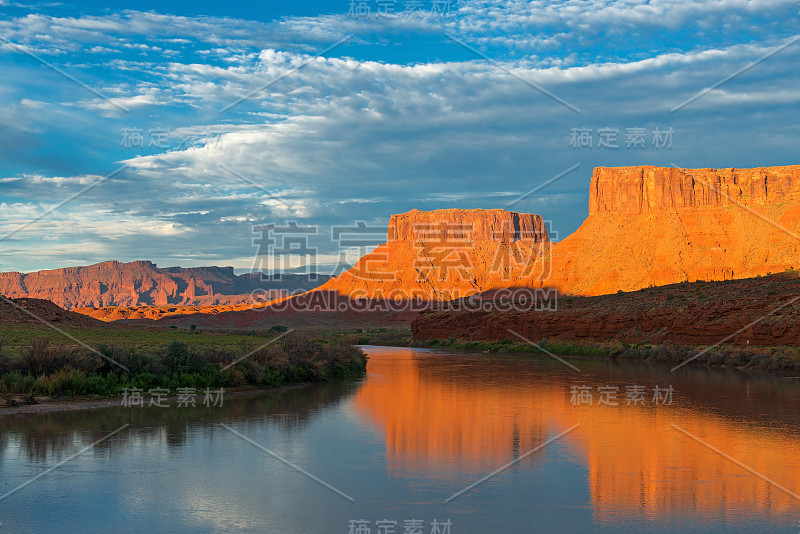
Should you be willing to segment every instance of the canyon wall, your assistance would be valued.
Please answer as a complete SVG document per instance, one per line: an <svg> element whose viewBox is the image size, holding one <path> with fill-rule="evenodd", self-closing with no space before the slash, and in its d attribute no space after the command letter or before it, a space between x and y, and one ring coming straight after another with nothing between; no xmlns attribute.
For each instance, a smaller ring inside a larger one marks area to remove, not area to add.
<svg viewBox="0 0 800 534"><path fill-rule="evenodd" d="M800 297L800 280L796 274L800 258L800 166L749 169L693 170L651 167L597 168L590 183L589 216L575 232L551 248L549 277L528 280L529 286L555 288L560 294L556 310L535 310L511 312L477 311L425 313L413 322L414 338L423 339L459 337L484 340L515 339L509 328L529 339L558 338L598 341L618 340L634 343L714 344L728 337L731 343L770 345L800 345L800 306L794 302Z"/></svg>
<svg viewBox="0 0 800 534"><path fill-rule="evenodd" d="M347 309L347 302L366 299L396 301L409 300L448 301L503 287L556 288L563 295L601 295L681 282L744 279L800 267L800 166L767 167L752 169L682 169L648 166L595 169L589 184L589 216L576 231L558 243L551 242L543 216L499 210L453 209L424 212L417 210L391 216L386 242L359 260L353 268L313 290L338 295ZM64 307L195 305L209 307L209 314L224 316L243 312L219 306L248 306L252 289L286 287L291 274L272 285L247 275L235 276L231 268L160 269L150 262L109 263L28 274L0 273L0 293L13 297L47 298ZM310 289L326 280L322 276L318 282L299 279L290 289ZM126 310L123 318L138 318L135 311ZM102 314L106 319L119 315L112 309ZM174 312L156 309L154 317Z"/></svg>

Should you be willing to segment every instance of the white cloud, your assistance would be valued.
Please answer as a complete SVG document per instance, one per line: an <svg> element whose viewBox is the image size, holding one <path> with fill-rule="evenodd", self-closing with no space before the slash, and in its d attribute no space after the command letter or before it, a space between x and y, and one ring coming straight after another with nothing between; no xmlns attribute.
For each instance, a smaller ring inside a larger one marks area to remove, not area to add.
<svg viewBox="0 0 800 534"><path fill-rule="evenodd" d="M78 105L86 109L100 111L105 113L118 114L123 111L149 106L161 105L165 105L169 102L163 100L159 100L158 95L152 92L147 94L142 94L131 96L118 97L96 98L92 100L79 102Z"/></svg>
<svg viewBox="0 0 800 534"><path fill-rule="evenodd" d="M47 105L45 102L24 98L20 100L20 104L26 108L35 109L41 109Z"/></svg>

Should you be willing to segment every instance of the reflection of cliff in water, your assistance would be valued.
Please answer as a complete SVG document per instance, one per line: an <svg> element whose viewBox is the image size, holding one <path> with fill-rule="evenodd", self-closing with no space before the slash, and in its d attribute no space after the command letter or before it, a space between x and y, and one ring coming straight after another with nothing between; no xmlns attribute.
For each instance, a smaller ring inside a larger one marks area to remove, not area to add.
<svg viewBox="0 0 800 534"><path fill-rule="evenodd" d="M185 444L189 433L198 429L218 427L220 422L228 423L233 420L245 421L253 425L261 425L267 422L286 431L298 430L321 412L340 403L352 394L354 379L350 379L236 398L228 397L220 408L203 406L203 395L200 391L194 407L177 407L175 399L169 400L170 408L148 407L145 400L145 407L122 408L118 407L66 412L56 412L10 416L0 416L0 462L16 447L33 462L47 463L67 457L83 447L103 438L116 429L128 423L129 427L113 438L102 442L92 448L93 454L110 454L119 453L132 442L163 440L169 448L179 448Z"/></svg>
<svg viewBox="0 0 800 534"><path fill-rule="evenodd" d="M671 375L668 368L581 361L581 374L564 367L499 356L428 354L395 348L392 357L371 356L369 376L354 398L357 411L385 434L388 474L401 477L435 476L463 481L464 473L488 473L580 422L580 426L553 446L537 452L520 464L519 469L535 469L559 448L567 447L571 456L585 465L590 502L599 521L619 521L629 514L665 521L697 514L725 519L754 510L788 519L798 504L793 498L672 427L672 422L791 490L800 493L800 437L798 433L800 386L772 377L718 369L688 369ZM620 386L619 406L573 406L570 401L570 385ZM658 384L673 386L676 392L671 406L653 406L649 397L645 406L625 406L625 385L646 385L648 393Z"/></svg>
<svg viewBox="0 0 800 534"><path fill-rule="evenodd" d="M430 358L417 358L413 349L393 349L394 358L370 358L368 378L355 395L355 408L386 433L387 466L392 474L414 476L421 472L435 473L441 469L452 473L455 462L465 462L475 469L492 470L547 439L551 407L536 410L538 403L533 400L539 393L530 390L528 377L520 376L512 366L472 366L467 357L456 360L448 359L446 363Z"/></svg>

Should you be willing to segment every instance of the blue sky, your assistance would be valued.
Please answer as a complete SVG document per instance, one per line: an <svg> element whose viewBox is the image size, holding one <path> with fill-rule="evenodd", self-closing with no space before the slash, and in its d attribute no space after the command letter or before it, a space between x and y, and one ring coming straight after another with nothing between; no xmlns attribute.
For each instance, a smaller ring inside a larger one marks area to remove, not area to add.
<svg viewBox="0 0 800 534"><path fill-rule="evenodd" d="M542 214L560 239L575 230L588 213L588 183L593 167L643 164L690 167L749 167L800 163L800 41L800 6L797 1L531 1L439 1L425 0L411 13L405 0L356 2L369 7L369 15L351 13L350 1L192 2L19 3L0 0L0 236L0 271L27 271L117 260L151 259L162 266L232 265L242 272L254 264L253 226L271 222L317 226L319 235L312 240L323 273L339 256L339 244L331 239L331 227L362 221L385 228L389 215L415 208L503 208ZM576 147L572 134L583 127L593 147ZM680 105L715 84L716 88L685 105ZM673 133L654 143L655 131ZM570 168L562 177L536 189Z"/></svg>

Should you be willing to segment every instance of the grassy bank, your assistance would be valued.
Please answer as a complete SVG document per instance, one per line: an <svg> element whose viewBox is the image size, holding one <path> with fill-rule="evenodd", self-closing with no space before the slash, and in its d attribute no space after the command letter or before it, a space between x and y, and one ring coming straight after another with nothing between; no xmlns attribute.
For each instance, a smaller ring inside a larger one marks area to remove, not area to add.
<svg viewBox="0 0 800 534"><path fill-rule="evenodd" d="M341 337L357 344L399 346L493 353L497 352L542 354L546 351L561 356L621 359L631 361L681 363L702 352L702 355L692 360L691 365L745 368L754 368L779 372L800 372L800 347L788 346L767 347L759 346L720 345L715 347L662 344L630 344L617 341L599 342L542 339L536 342L544 351L522 340L505 340L493 342L468 340L455 338L414 341L409 329L377 329L358 332L342 332Z"/></svg>
<svg viewBox="0 0 800 534"><path fill-rule="evenodd" d="M408 346L456 350L490 352L508 352L542 354L550 353L562 356L621 359L631 361L678 363L684 362L702 353L691 361L691 365L720 366L742 368L756 368L770 371L787 372L800 372L800 348L791 346L769 347L748 347L729 345L720 345L715 347L674 345L668 344L651 345L642 343L634 344L622 343L618 341L606 342L595 342L542 339L536 342L542 350L526 342L506 340L494 342L474 341L451 338L446 340L412 341Z"/></svg>
<svg viewBox="0 0 800 534"><path fill-rule="evenodd" d="M235 387L248 385L270 387L348 377L364 372L366 368L366 355L344 339L333 340L319 338L308 332L292 332L278 340L279 331L258 334L176 332L172 330L139 332L128 330L94 332L90 329L79 329L71 335L89 345L90 349L67 338L36 337L35 332L22 332L31 339L26 343L12 345L6 342L6 332L0 331L0 398L9 399L14 396L81 397L119 397L126 388L152 389L203 388ZM102 341L90 345L87 341L100 334Z"/></svg>

